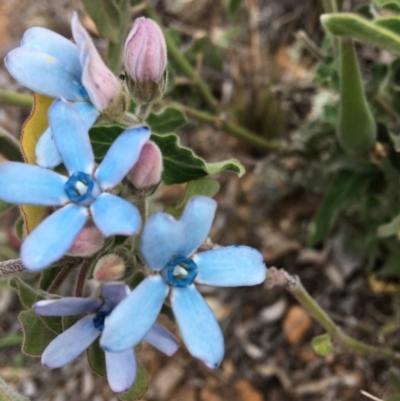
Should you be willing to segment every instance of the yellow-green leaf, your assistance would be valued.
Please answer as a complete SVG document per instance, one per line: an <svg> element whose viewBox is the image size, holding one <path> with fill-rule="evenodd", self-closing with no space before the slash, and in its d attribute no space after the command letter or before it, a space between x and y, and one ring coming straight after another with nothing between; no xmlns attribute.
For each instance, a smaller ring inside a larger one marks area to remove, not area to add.
<svg viewBox="0 0 400 401"><path fill-rule="evenodd" d="M54 99L46 96L35 93L34 96L34 105L31 113L23 127L21 135L21 149L26 163L36 165L36 155L35 153L36 145L40 137L48 127L48 110ZM46 207L22 205L21 210L25 224L25 233L28 234L46 217Z"/></svg>
<svg viewBox="0 0 400 401"><path fill-rule="evenodd" d="M333 346L330 335L327 333L317 336L312 339L311 344L312 347L316 353L322 356L326 356L327 355L333 350Z"/></svg>

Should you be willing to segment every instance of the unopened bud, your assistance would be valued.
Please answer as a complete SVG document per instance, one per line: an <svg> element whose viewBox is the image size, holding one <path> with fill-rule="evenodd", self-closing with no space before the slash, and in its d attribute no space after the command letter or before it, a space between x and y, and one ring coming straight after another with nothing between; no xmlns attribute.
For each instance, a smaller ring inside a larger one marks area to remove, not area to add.
<svg viewBox="0 0 400 401"><path fill-rule="evenodd" d="M94 279L102 283L114 281L121 279L123 277L126 267L124 261L118 256L114 254L107 254L99 259L96 264L94 269L93 274Z"/></svg>
<svg viewBox="0 0 400 401"><path fill-rule="evenodd" d="M126 78L129 89L135 101L139 104L147 104L159 100L163 95L166 85L167 48L164 36L159 26L153 20L143 17L136 19L133 27L128 36L125 45L125 65L127 76Z"/></svg>
<svg viewBox="0 0 400 401"><path fill-rule="evenodd" d="M97 228L94 224L87 224L81 231L76 238L69 251L66 253L71 256L78 256L85 257L90 256L99 251L104 245L104 241L105 239L101 232Z"/></svg>
<svg viewBox="0 0 400 401"><path fill-rule="evenodd" d="M152 188L153 192L155 188L160 183L163 166L162 154L158 146L153 141L148 141L143 147L140 154L139 159L133 168L129 172L126 177L129 183L132 184L135 189Z"/></svg>

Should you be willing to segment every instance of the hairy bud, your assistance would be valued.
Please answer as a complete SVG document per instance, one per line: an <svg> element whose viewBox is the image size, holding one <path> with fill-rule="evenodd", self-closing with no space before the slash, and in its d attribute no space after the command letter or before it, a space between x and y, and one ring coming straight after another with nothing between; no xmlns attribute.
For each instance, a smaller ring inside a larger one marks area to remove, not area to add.
<svg viewBox="0 0 400 401"><path fill-rule="evenodd" d="M81 231L77 237L69 250L67 254L71 256L78 256L85 257L90 256L99 251L104 245L104 237L94 224L87 224Z"/></svg>
<svg viewBox="0 0 400 401"><path fill-rule="evenodd" d="M166 43L162 32L160 28L153 20L142 17L136 20L133 27L128 36L125 45L125 66L127 75L126 78L128 86L134 100L139 104L147 104L159 100L163 95L166 85L166 77L167 55Z"/></svg>
<svg viewBox="0 0 400 401"><path fill-rule="evenodd" d="M151 188L154 190L161 180L162 168L163 170L162 154L157 145L153 141L148 141L143 147L140 154L138 162L135 165L129 172L126 177L129 183L132 184L135 189Z"/></svg>
<svg viewBox="0 0 400 401"><path fill-rule="evenodd" d="M126 267L124 261L120 257L115 254L107 254L98 260L94 269L93 276L96 280L102 283L109 282L121 279L123 277Z"/></svg>

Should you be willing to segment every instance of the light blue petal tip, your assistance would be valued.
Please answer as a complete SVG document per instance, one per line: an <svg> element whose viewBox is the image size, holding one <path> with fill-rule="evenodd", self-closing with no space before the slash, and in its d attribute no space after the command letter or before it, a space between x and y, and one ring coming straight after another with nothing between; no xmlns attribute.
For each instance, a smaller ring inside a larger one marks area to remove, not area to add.
<svg viewBox="0 0 400 401"><path fill-rule="evenodd" d="M95 176L99 182L103 190L107 190L119 184L129 171L135 164L139 158L142 148L151 135L150 129L144 126L142 127L137 127L126 130L114 141L103 160L96 171Z"/></svg>
<svg viewBox="0 0 400 401"><path fill-rule="evenodd" d="M161 277L157 275L148 277L144 280L124 299L118 304L112 312L105 320L105 327L99 344L107 351L112 352L120 352L128 349L134 346L140 342L153 325L161 309L163 303L169 289Z"/></svg>
<svg viewBox="0 0 400 401"><path fill-rule="evenodd" d="M184 242L182 246L179 250L179 254L183 256L190 256L196 249L200 247L207 237L212 224L217 206L217 202L210 197L200 196L194 196L188 203L180 220L184 231Z"/></svg>
<svg viewBox="0 0 400 401"><path fill-rule="evenodd" d="M260 252L253 248L245 246L231 246L202 252L195 255L192 260L197 264L198 272L195 282L207 285L227 287L242 286L250 286L260 284L265 280L267 270L265 265L263 256Z"/></svg>
<svg viewBox="0 0 400 401"><path fill-rule="evenodd" d="M130 236L139 232L141 225L141 217L136 207L125 200L115 195L107 193L103 193L93 203L90 208L94 222L101 232L106 236L117 235L115 234Z"/></svg>
<svg viewBox="0 0 400 401"><path fill-rule="evenodd" d="M165 213L159 212L152 215L144 228L141 239L140 249L143 256L149 266L155 270L161 270L177 252L181 247L184 240L182 226L176 219Z"/></svg>
<svg viewBox="0 0 400 401"><path fill-rule="evenodd" d="M27 270L36 271L43 269L59 259L69 250L74 240L85 224L88 218L88 210L84 207L78 206L74 204L70 204L58 210L45 219L40 225L36 227L30 235L24 241L21 248L21 259Z"/></svg>
<svg viewBox="0 0 400 401"><path fill-rule="evenodd" d="M183 288L173 288L171 296L171 305L183 338L186 345L190 353L204 362L208 367L213 368L217 367L223 358L224 350L224 342L221 330L213 313L203 298L193 284L191 286Z"/></svg>

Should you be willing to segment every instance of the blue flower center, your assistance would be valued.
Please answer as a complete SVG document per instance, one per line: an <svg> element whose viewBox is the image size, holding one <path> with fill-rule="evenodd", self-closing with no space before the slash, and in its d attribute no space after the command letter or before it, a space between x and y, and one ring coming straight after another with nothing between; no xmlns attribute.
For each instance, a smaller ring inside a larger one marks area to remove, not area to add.
<svg viewBox="0 0 400 401"><path fill-rule="evenodd" d="M79 205L86 206L90 206L93 201L98 197L101 192L101 190L97 182L89 175L82 172L73 173L66 183L64 187L67 195L71 201Z"/></svg>
<svg viewBox="0 0 400 401"><path fill-rule="evenodd" d="M192 284L194 280L197 275L197 266L193 260L189 258L183 257L176 257L169 262L161 271L161 274L167 284L177 287L186 287Z"/></svg>
<svg viewBox="0 0 400 401"><path fill-rule="evenodd" d="M104 310L100 311L94 316L93 321L95 328L102 332L104 329L105 318L111 313L111 310L107 311L108 310Z"/></svg>

